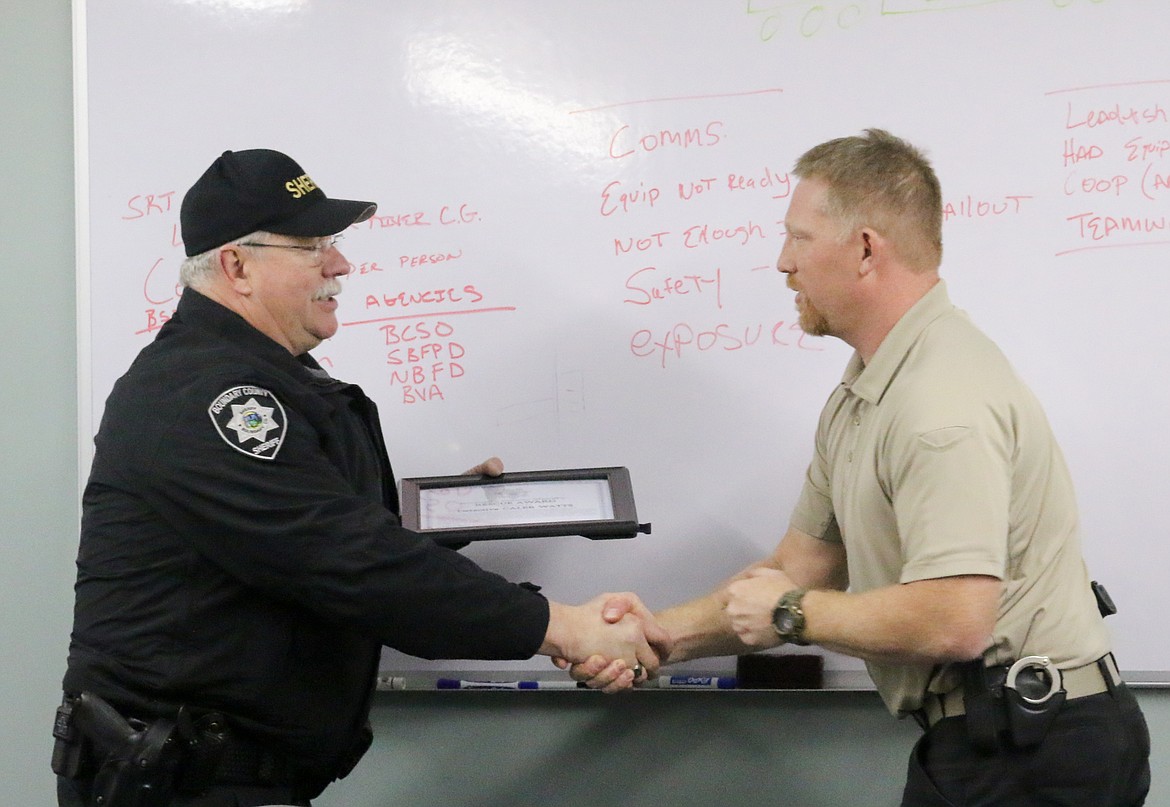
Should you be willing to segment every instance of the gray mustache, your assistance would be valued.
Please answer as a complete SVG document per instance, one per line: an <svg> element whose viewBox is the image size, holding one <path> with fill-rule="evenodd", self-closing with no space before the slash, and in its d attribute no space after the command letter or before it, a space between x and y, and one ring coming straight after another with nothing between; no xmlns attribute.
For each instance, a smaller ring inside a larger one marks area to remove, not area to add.
<svg viewBox="0 0 1170 807"><path fill-rule="evenodd" d="M342 286L339 280L332 279L321 286L314 295L314 300L324 300L336 296L342 292Z"/></svg>

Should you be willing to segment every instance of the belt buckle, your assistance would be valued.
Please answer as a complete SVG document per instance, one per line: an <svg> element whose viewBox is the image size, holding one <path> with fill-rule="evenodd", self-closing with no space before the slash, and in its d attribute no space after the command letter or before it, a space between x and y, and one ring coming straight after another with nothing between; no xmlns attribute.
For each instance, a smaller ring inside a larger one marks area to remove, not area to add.
<svg viewBox="0 0 1170 807"><path fill-rule="evenodd" d="M1014 690L1025 702L1034 705L1044 704L1063 688L1063 684L1061 671L1055 666L1047 656L1027 656L1021 658L1012 664L1008 670L1004 686ZM1016 688L1016 681L1020 673L1026 670L1039 670L1047 675L1050 683L1048 692L1037 698L1029 697Z"/></svg>

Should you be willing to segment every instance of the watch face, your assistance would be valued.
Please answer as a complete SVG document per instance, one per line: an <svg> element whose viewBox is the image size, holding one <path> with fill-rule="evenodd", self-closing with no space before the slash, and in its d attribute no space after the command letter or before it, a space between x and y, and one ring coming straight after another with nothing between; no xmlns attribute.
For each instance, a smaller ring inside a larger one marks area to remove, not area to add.
<svg viewBox="0 0 1170 807"><path fill-rule="evenodd" d="M790 612L786 610L782 610L775 618L775 624L780 634L786 636L792 634L795 626L795 622L794 615Z"/></svg>
<svg viewBox="0 0 1170 807"><path fill-rule="evenodd" d="M805 618L801 608L801 601L805 592L801 589L795 589L783 596L773 612L773 626L777 633L783 641L801 645L808 644L801 638L805 625Z"/></svg>

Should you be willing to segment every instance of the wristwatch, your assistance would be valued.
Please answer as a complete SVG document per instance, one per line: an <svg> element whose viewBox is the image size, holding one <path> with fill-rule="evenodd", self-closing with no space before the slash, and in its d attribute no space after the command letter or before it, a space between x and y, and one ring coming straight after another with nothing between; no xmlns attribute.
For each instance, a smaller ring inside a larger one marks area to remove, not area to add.
<svg viewBox="0 0 1170 807"><path fill-rule="evenodd" d="M809 643L802 638L805 627L805 616L802 606L802 600L806 593L806 589L796 588L785 593L779 600L772 613L772 623L776 632L784 642L803 646Z"/></svg>

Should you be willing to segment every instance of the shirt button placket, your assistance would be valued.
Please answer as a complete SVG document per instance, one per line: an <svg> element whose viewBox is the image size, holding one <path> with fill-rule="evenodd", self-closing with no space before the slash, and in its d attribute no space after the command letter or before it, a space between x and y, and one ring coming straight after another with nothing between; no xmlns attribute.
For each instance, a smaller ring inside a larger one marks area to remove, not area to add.
<svg viewBox="0 0 1170 807"><path fill-rule="evenodd" d="M851 444L853 447L847 453L847 462L852 463L854 456L854 448L856 447L860 432L858 431L861 424L861 416L855 411L852 418L852 424L855 427L851 436Z"/></svg>

